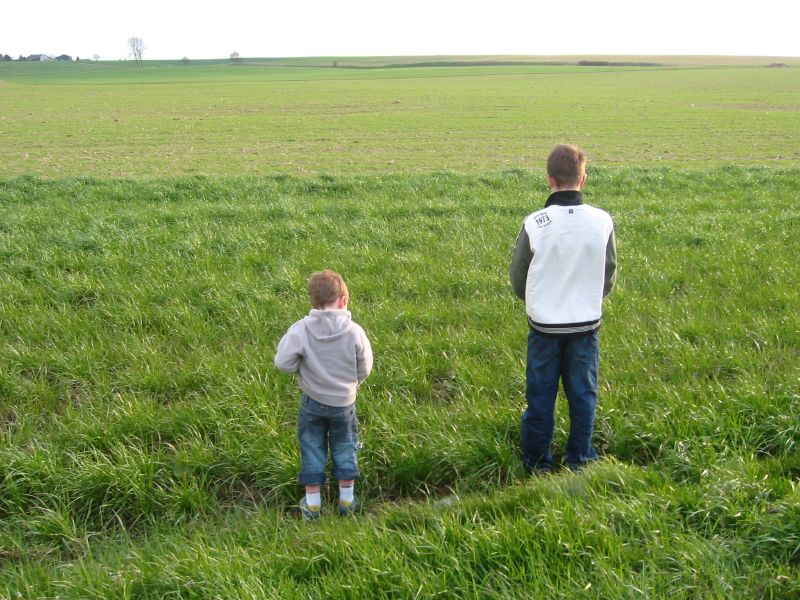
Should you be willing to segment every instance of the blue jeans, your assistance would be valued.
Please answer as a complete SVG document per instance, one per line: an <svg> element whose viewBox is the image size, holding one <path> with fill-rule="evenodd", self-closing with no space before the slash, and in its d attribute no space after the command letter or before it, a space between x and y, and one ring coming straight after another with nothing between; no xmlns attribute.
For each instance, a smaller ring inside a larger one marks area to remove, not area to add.
<svg viewBox="0 0 800 600"><path fill-rule="evenodd" d="M526 374L526 393L527 407L522 416L521 441L523 463L527 469L552 467L553 463L551 448L555 422L554 415L559 379L563 385L569 408L570 426L566 449L566 463L574 470L599 457L591 442L593 432L597 399L599 354L598 331L579 337L563 338L545 337L531 329L528 338Z"/></svg>
<svg viewBox="0 0 800 600"><path fill-rule="evenodd" d="M333 462L333 477L339 481L355 479L359 474L356 455L358 448L358 429L354 404L344 407L333 407L319 403L304 393L301 399L301 406L298 421L298 435L301 458L301 466L298 478L299 485L321 485L325 483L325 472L329 449Z"/></svg>

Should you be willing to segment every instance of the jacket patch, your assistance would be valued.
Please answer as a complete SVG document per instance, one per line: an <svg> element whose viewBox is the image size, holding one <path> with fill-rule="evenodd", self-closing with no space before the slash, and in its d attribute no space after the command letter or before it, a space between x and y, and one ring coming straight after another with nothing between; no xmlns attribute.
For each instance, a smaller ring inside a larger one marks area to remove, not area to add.
<svg viewBox="0 0 800 600"><path fill-rule="evenodd" d="M551 221L547 213L542 213L534 217L536 223L538 228L541 228L551 224Z"/></svg>

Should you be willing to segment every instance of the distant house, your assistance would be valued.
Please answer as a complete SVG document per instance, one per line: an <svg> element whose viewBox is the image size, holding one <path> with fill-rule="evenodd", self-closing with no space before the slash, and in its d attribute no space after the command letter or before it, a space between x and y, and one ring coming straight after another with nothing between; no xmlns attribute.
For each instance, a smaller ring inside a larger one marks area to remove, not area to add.
<svg viewBox="0 0 800 600"><path fill-rule="evenodd" d="M28 62L29 61L49 61L53 59L48 55L44 54L32 54L27 57Z"/></svg>
<svg viewBox="0 0 800 600"><path fill-rule="evenodd" d="M60 61L71 61L73 60L71 56L64 54L63 54L56 57L55 60Z"/></svg>

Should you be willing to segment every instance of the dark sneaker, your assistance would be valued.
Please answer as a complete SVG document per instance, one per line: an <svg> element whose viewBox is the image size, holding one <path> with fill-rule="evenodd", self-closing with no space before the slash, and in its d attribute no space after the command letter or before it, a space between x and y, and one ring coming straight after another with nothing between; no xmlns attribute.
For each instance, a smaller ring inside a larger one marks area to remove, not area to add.
<svg viewBox="0 0 800 600"><path fill-rule="evenodd" d="M594 458L586 461L582 463L567 463L568 468L573 472L577 473L582 471L588 467L592 464L600 460L599 458Z"/></svg>
<svg viewBox="0 0 800 600"><path fill-rule="evenodd" d="M339 516L343 517L352 516L358 505L359 504L355 496L351 502L349 502L340 500L338 508Z"/></svg>
<svg viewBox="0 0 800 600"><path fill-rule="evenodd" d="M299 505L302 516L305 521L310 521L318 519L320 516L321 506L310 506L308 505L305 497L304 496Z"/></svg>
<svg viewBox="0 0 800 600"><path fill-rule="evenodd" d="M526 466L525 469L527 475L538 477L545 477L553 474L556 470L551 466L546 465L542 466L532 467Z"/></svg>

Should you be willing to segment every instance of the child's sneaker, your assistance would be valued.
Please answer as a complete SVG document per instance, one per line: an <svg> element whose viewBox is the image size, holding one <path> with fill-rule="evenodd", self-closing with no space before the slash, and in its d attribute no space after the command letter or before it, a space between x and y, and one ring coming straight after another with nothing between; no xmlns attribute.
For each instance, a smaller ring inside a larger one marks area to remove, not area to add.
<svg viewBox="0 0 800 600"><path fill-rule="evenodd" d="M318 519L320 516L320 506L310 506L308 505L305 497L304 496L299 505L302 516L305 521L310 521Z"/></svg>
<svg viewBox="0 0 800 600"><path fill-rule="evenodd" d="M349 502L348 501L340 500L338 506L339 516L343 517L352 516L358 505L357 499L353 496L353 500Z"/></svg>

